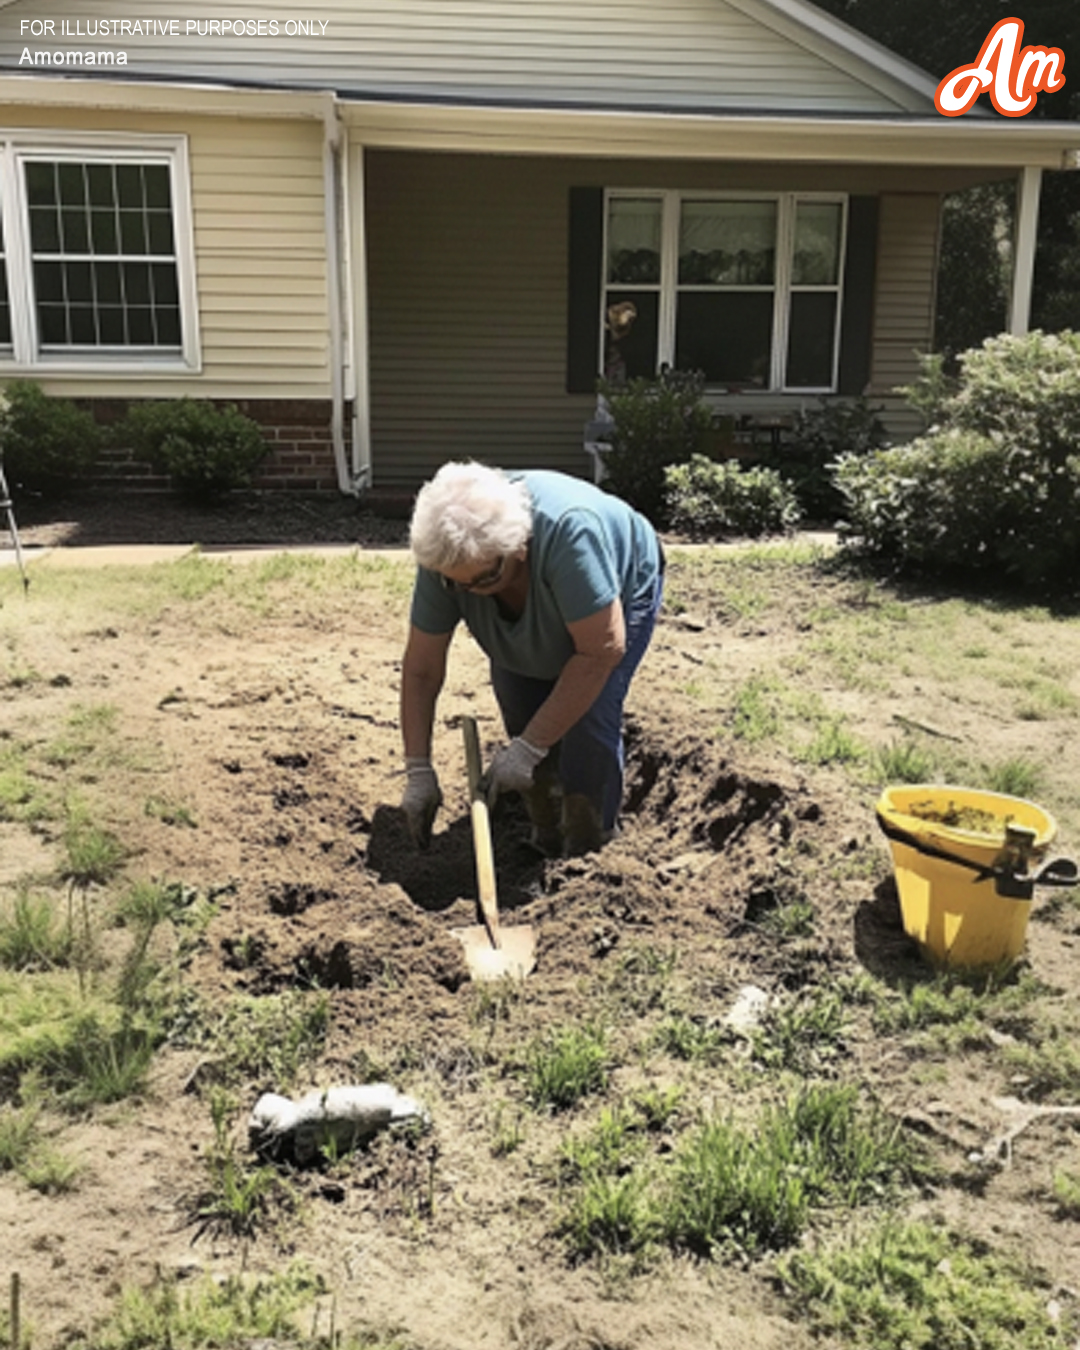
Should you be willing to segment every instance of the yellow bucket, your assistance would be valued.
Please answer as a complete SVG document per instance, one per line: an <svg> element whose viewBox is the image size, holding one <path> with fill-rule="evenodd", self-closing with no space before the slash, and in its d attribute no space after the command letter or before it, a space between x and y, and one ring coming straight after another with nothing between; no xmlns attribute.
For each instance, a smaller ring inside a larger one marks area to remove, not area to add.
<svg viewBox="0 0 1080 1350"><path fill-rule="evenodd" d="M890 842L905 931L933 963L949 967L985 967L1016 958L1023 951L1034 883L1029 867L1041 859L1057 833L1057 824L1046 811L1026 799L960 787L916 785L886 789L877 803L877 820Z"/></svg>

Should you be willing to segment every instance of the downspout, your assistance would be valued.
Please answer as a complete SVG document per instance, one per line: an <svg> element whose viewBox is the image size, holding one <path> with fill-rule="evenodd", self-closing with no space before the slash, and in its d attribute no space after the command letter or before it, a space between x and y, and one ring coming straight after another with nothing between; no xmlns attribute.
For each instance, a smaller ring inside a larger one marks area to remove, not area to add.
<svg viewBox="0 0 1080 1350"><path fill-rule="evenodd" d="M331 396L331 436L339 491L345 495L358 495L360 486L349 471L344 432L344 344L342 328L342 261L340 243L338 206L340 175L339 169L342 128L337 112L336 97L331 93L327 98L324 114L324 213L327 283Z"/></svg>

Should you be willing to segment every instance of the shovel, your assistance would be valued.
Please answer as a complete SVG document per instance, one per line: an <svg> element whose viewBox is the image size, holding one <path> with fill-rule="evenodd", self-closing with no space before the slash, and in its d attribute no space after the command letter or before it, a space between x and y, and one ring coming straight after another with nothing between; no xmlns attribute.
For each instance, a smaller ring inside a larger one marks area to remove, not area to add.
<svg viewBox="0 0 1080 1350"><path fill-rule="evenodd" d="M477 980L496 980L508 975L521 979L535 968L535 935L531 926L502 927L499 921L493 851L488 806L480 786L481 769L478 731L475 718L467 716L462 719L469 788L471 818L478 888L478 910L483 923L450 931L463 942L466 960L471 976Z"/></svg>

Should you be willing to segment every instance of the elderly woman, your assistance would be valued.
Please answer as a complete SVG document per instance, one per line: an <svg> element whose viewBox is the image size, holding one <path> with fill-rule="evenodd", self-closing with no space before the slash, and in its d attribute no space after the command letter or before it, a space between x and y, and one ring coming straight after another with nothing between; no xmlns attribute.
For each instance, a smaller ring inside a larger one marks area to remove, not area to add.
<svg viewBox="0 0 1080 1350"><path fill-rule="evenodd" d="M493 687L509 740L496 752L483 778L491 797L515 790L524 796L534 827L534 842L546 852L582 853L598 847L614 832L623 789L622 711L629 683L650 641L662 596L663 554L652 525L622 500L576 478L549 471L508 473L476 463L448 463L419 491L411 523L411 544L418 566L402 673L401 716L407 775L402 807L416 840L426 843L442 796L430 756L435 706L445 678L448 647L461 619L490 660Z"/></svg>

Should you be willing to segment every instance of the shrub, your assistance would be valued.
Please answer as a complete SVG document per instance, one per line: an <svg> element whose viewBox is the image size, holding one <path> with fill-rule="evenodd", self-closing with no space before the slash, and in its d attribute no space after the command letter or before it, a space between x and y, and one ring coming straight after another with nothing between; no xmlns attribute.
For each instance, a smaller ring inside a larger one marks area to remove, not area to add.
<svg viewBox="0 0 1080 1350"><path fill-rule="evenodd" d="M712 414L703 400L704 375L666 370L654 379L638 378L624 385L601 384L601 393L607 400L613 420L611 448L605 459L607 475L604 485L658 524L665 524L665 468L686 462L706 450L712 436Z"/></svg>
<svg viewBox="0 0 1080 1350"><path fill-rule="evenodd" d="M694 455L688 463L668 467L664 473L668 520L673 528L692 537L713 539L730 535L757 537L764 534L790 532L798 524L800 513L794 490L771 468L744 468L733 460L715 462L702 455Z"/></svg>
<svg viewBox="0 0 1080 1350"><path fill-rule="evenodd" d="M231 405L220 408L205 400L185 398L135 405L129 412L124 428L138 457L150 463L157 472L167 473L179 494L197 500L210 501L250 482L251 474L269 451L258 424Z"/></svg>
<svg viewBox="0 0 1080 1350"><path fill-rule="evenodd" d="M948 423L998 438L1056 464L1080 453L1080 333L1046 334L1036 331L1019 338L1002 334L962 354L959 388L944 402L943 412Z"/></svg>
<svg viewBox="0 0 1080 1350"><path fill-rule="evenodd" d="M926 428L933 427L945 418L945 406L960 386L958 380L946 372L946 356L942 353L924 353L919 356L920 374L912 385L899 387L894 391L904 396L909 405L921 414Z"/></svg>
<svg viewBox="0 0 1080 1350"><path fill-rule="evenodd" d="M843 402L821 402L818 406L800 410L795 416L792 433L783 446L771 452L764 463L774 469L793 488L803 515L813 520L831 522L843 516L847 503L834 482L835 462L844 455L865 456L884 444L884 428L877 415L879 409L872 408L864 398Z"/></svg>
<svg viewBox="0 0 1080 1350"><path fill-rule="evenodd" d="M1019 338L1003 335L961 355L959 380L952 390L941 380L940 364L927 363L922 381L910 391L941 422L910 444L859 458L844 456L837 469L836 482L848 502L849 525L841 529L844 546L905 569L967 573L1024 585L1057 588L1075 586L1080 558L1080 335L1066 332L1052 337L1037 332Z"/></svg>
<svg viewBox="0 0 1080 1350"><path fill-rule="evenodd" d="M37 491L55 493L78 486L92 471L103 443L103 433L89 413L81 411L69 400L47 396L36 382L14 379L7 384L0 399L0 453L10 484Z"/></svg>

